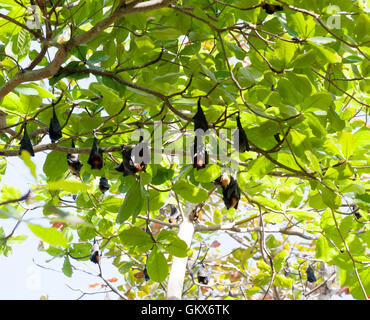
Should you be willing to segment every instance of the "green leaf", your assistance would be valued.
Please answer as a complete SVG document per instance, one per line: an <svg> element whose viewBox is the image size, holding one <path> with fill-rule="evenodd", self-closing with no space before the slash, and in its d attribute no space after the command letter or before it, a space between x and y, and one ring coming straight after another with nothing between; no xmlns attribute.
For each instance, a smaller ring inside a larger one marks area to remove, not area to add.
<svg viewBox="0 0 370 320"><path fill-rule="evenodd" d="M90 187L82 182L73 180L60 180L56 181L48 182L47 186L49 190L61 190L72 193L84 192L89 191Z"/></svg>
<svg viewBox="0 0 370 320"><path fill-rule="evenodd" d="M187 181L182 180L178 180L173 187L173 191L180 195L182 197L187 201L191 202L192 203L199 203L204 201L207 200L208 196L208 192L205 190L196 186L195 186Z"/></svg>
<svg viewBox="0 0 370 320"><path fill-rule="evenodd" d="M117 223L122 223L132 216L134 221L143 206L144 200L143 192L141 188L140 183L135 180L126 194L124 201L119 209L118 214L116 220Z"/></svg>
<svg viewBox="0 0 370 320"><path fill-rule="evenodd" d="M354 137L351 132L343 131L340 136L338 141L341 146L342 152L345 159L349 159L353 153L353 152L355 148L354 139Z"/></svg>
<svg viewBox="0 0 370 320"><path fill-rule="evenodd" d="M296 211L289 211L288 213L294 217L298 220L313 220L319 218L319 214L315 212L311 211L313 212L307 211L298 210Z"/></svg>
<svg viewBox="0 0 370 320"><path fill-rule="evenodd" d="M29 169L30 169L31 173L35 179L37 179L36 172L36 166L31 159L31 155L28 151L24 150L22 150L21 155L21 157L24 162Z"/></svg>
<svg viewBox="0 0 370 320"><path fill-rule="evenodd" d="M64 175L68 168L67 163L66 155L64 153L53 151L51 151L47 156L45 161L44 163L43 170L46 175L50 180L51 181L55 181L61 179Z"/></svg>
<svg viewBox="0 0 370 320"><path fill-rule="evenodd" d="M159 234L157 238L157 242L165 247L163 248L168 251L168 253L174 256L181 257L187 257L191 252L186 243L186 242L179 238L175 232L169 230L163 229L162 229Z"/></svg>
<svg viewBox="0 0 370 320"><path fill-rule="evenodd" d="M205 182L205 183L214 181L216 179L220 176L221 172L221 167L215 164L209 164L211 165L207 165L204 169L200 170L194 170L194 179L200 182Z"/></svg>
<svg viewBox="0 0 370 320"><path fill-rule="evenodd" d="M103 95L102 102L107 113L112 116L118 113L123 106L124 102L115 91L109 88L102 84L97 84L95 83L91 86L95 89L96 89Z"/></svg>
<svg viewBox="0 0 370 320"><path fill-rule="evenodd" d="M284 264L285 259L288 255L288 252L285 250L283 250L279 252L279 253L274 256L273 261L276 273L277 272L279 272L283 266Z"/></svg>
<svg viewBox="0 0 370 320"><path fill-rule="evenodd" d="M121 241L124 245L141 247L141 248L145 247L150 249L153 245L154 244L153 240L149 234L137 227L132 227L132 228L122 231L119 235L119 237Z"/></svg>
<svg viewBox="0 0 370 320"><path fill-rule="evenodd" d="M159 210L166 202L167 201L169 196L169 192L161 192L154 189L150 189L149 191L148 189L149 200L147 201L144 201L143 210L147 211L148 207L148 201L149 201L149 211L152 212Z"/></svg>
<svg viewBox="0 0 370 320"><path fill-rule="evenodd" d="M309 111L322 110L326 110L332 103L333 99L331 94L327 92L321 92L313 94L304 100L303 108L306 112Z"/></svg>
<svg viewBox="0 0 370 320"><path fill-rule="evenodd" d="M273 284L278 287L286 288L287 289L291 289L293 284L293 279L288 278L281 274L276 274L274 279Z"/></svg>
<svg viewBox="0 0 370 320"><path fill-rule="evenodd" d="M159 250L157 246L155 246L152 250L148 257L146 265L147 267L147 271L150 278L152 280L156 282L162 282L167 278L168 272L168 266L167 261L165 257L161 251Z"/></svg>
<svg viewBox="0 0 370 320"><path fill-rule="evenodd" d="M62 269L63 272L67 277L71 277L73 272L72 267L69 260L68 256L66 256L64 260L63 266Z"/></svg>
<svg viewBox="0 0 370 320"><path fill-rule="evenodd" d="M68 243L67 244L67 240L61 232L54 228L49 228L43 227L39 225L29 223L27 224L32 233L34 234L41 239L46 242L52 245L57 246L67 247Z"/></svg>

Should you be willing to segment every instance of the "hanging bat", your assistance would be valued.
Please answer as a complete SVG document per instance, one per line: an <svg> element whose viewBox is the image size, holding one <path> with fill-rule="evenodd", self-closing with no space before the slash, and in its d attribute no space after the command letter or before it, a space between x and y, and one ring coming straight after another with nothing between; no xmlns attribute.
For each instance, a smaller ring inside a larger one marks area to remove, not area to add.
<svg viewBox="0 0 370 320"><path fill-rule="evenodd" d="M23 136L20 142L20 155L23 149L29 152L31 156L34 156L34 152L32 143L29 136L27 132L26 123L24 126Z"/></svg>
<svg viewBox="0 0 370 320"><path fill-rule="evenodd" d="M279 133L275 133L277 134L274 134L274 137L277 142L278 143L282 143L282 141L280 137Z"/></svg>
<svg viewBox="0 0 370 320"><path fill-rule="evenodd" d="M232 177L230 177L230 182L227 187L223 190L223 198L225 205L227 209L233 208L237 209L238 208L238 204L241 196L241 191L239 186L236 180Z"/></svg>
<svg viewBox="0 0 370 320"><path fill-rule="evenodd" d="M214 182L214 184L217 186L221 186L223 190L224 189L230 184L230 179L226 173L227 172L223 172L220 177L217 178Z"/></svg>
<svg viewBox="0 0 370 320"><path fill-rule="evenodd" d="M97 264L100 263L101 257L101 252L98 244L94 238L94 242L91 251L90 257L90 261Z"/></svg>
<svg viewBox="0 0 370 320"><path fill-rule="evenodd" d="M316 282L317 279L316 279L314 271L312 267L310 266L309 266L306 271L307 279L307 281L312 282L310 283Z"/></svg>
<svg viewBox="0 0 370 320"><path fill-rule="evenodd" d="M67 154L67 163L68 167L72 174L77 175L79 175L81 169L83 165L80 161L79 158L78 154ZM75 145L73 139L72 142L72 148L75 148Z"/></svg>
<svg viewBox="0 0 370 320"><path fill-rule="evenodd" d="M178 223L180 219L181 218L180 213L176 207L174 205L170 204L170 208L171 212L170 210L169 220L168 218L169 223Z"/></svg>
<svg viewBox="0 0 370 320"><path fill-rule="evenodd" d="M233 208L237 209L238 208L238 204L241 196L241 191L239 186L237 182L232 176L228 177L226 173L223 173L221 176L214 181L214 184L222 187L223 193L223 200L227 209Z"/></svg>
<svg viewBox="0 0 370 320"><path fill-rule="evenodd" d="M262 7L265 11L268 14L272 14L278 11L283 11L283 7L279 5L274 5L265 3L265 4L262 5Z"/></svg>
<svg viewBox="0 0 370 320"><path fill-rule="evenodd" d="M198 271L197 276L197 278L199 283L207 285L209 281L209 273L207 269L205 268L204 264L202 264Z"/></svg>
<svg viewBox="0 0 370 320"><path fill-rule="evenodd" d="M103 165L103 151L98 145L98 141L96 137L94 137L94 140L93 145L91 149L90 154L88 159L88 163L91 167L91 169L102 169Z"/></svg>
<svg viewBox="0 0 370 320"><path fill-rule="evenodd" d="M55 107L53 105L53 115L50 121L49 129L48 131L51 142L54 143L60 139L61 137L62 139L62 129L61 127L55 111Z"/></svg>
<svg viewBox="0 0 370 320"><path fill-rule="evenodd" d="M110 187L108 183L108 179L105 177L100 177L99 184L99 188L102 193L104 193L109 190Z"/></svg>
<svg viewBox="0 0 370 320"><path fill-rule="evenodd" d="M201 98L199 98L198 102L198 106L197 113L193 116L194 130L195 131L198 129L202 129L205 133L208 129L208 123L204 114L203 110L201 106L200 101Z"/></svg>
<svg viewBox="0 0 370 320"><path fill-rule="evenodd" d="M249 151L250 149L249 143L245 132L240 122L240 118L239 114L236 118L237 124L237 130L234 135L234 144L237 145L238 145L238 150L240 153L244 153L245 151Z"/></svg>
<svg viewBox="0 0 370 320"><path fill-rule="evenodd" d="M122 155L123 161L114 169L119 172L123 172L123 176L134 175L138 172L143 171L145 171L146 167L146 164L142 162L142 163L135 164L132 158L132 149L127 150L124 148L122 148Z"/></svg>
<svg viewBox="0 0 370 320"><path fill-rule="evenodd" d="M192 151L193 163L193 167L197 169L197 170L205 168L206 164L208 164L209 157L204 145L203 142L198 142L197 136L195 136L193 149Z"/></svg>
<svg viewBox="0 0 370 320"><path fill-rule="evenodd" d="M140 137L139 144L135 146L134 150L133 148L134 153L133 155L131 151L131 158L138 172L147 170L146 169L146 163L148 163L150 159L149 156L148 148L148 144L143 142L143 136L141 135ZM139 149L139 152L137 152L137 149ZM137 159L136 157L137 154Z"/></svg>

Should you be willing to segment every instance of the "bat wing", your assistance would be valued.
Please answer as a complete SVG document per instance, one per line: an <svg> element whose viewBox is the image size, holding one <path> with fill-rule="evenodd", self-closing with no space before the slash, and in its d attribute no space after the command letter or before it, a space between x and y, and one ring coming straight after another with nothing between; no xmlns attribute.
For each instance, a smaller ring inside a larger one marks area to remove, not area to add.
<svg viewBox="0 0 370 320"><path fill-rule="evenodd" d="M53 143L57 141L61 138L62 138L62 129L56 114L55 109L53 106L53 115L50 121L49 129L48 131L50 138L52 142Z"/></svg>
<svg viewBox="0 0 370 320"><path fill-rule="evenodd" d="M205 115L202 108L200 104L200 98L198 101L198 106L197 113L193 116L194 130L201 129L205 132L206 131L208 130L208 123L206 119Z"/></svg>
<svg viewBox="0 0 370 320"><path fill-rule="evenodd" d="M103 166L103 152L101 148L99 148L97 139L94 136L94 140L92 148L89 156L88 163L91 167L93 169L101 169Z"/></svg>
<svg viewBox="0 0 370 320"><path fill-rule="evenodd" d="M24 127L24 131L23 136L20 143L20 153L23 149L24 150L28 151L31 155L32 156L34 156L34 152L32 143L27 132L26 125Z"/></svg>
<svg viewBox="0 0 370 320"><path fill-rule="evenodd" d="M250 150L249 142L246 134L240 122L240 118L238 114L237 119L237 129L234 135L234 144L237 145L238 145L239 152L243 153Z"/></svg>

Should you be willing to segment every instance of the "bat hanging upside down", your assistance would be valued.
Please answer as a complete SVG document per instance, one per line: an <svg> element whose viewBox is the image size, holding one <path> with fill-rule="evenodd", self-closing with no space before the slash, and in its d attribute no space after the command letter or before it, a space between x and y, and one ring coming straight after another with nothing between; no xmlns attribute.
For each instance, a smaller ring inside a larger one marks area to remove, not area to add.
<svg viewBox="0 0 370 320"><path fill-rule="evenodd" d="M241 196L241 191L239 186L236 180L231 176L230 177L224 172L221 176L214 181L215 185L221 186L221 187L223 191L223 198L225 205L227 209L233 208L237 209L238 208L238 204Z"/></svg>

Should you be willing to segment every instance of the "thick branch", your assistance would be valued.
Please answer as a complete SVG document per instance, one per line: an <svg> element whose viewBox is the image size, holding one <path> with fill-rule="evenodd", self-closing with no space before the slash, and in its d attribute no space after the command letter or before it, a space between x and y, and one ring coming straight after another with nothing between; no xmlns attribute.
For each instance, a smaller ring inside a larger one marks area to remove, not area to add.
<svg viewBox="0 0 370 320"><path fill-rule="evenodd" d="M60 46L52 62L46 67L41 69L29 71L20 71L15 76L2 86L0 88L0 99L6 95L19 85L25 82L36 81L50 77L56 74L59 70L61 65L65 60L69 52L75 47L83 43L87 43L96 37L113 23L126 15L149 11L165 7L169 5L173 0L152 0L131 5L129 3L125 6L119 8L111 15L95 25L93 28L86 32L77 35L71 39L62 46Z"/></svg>

